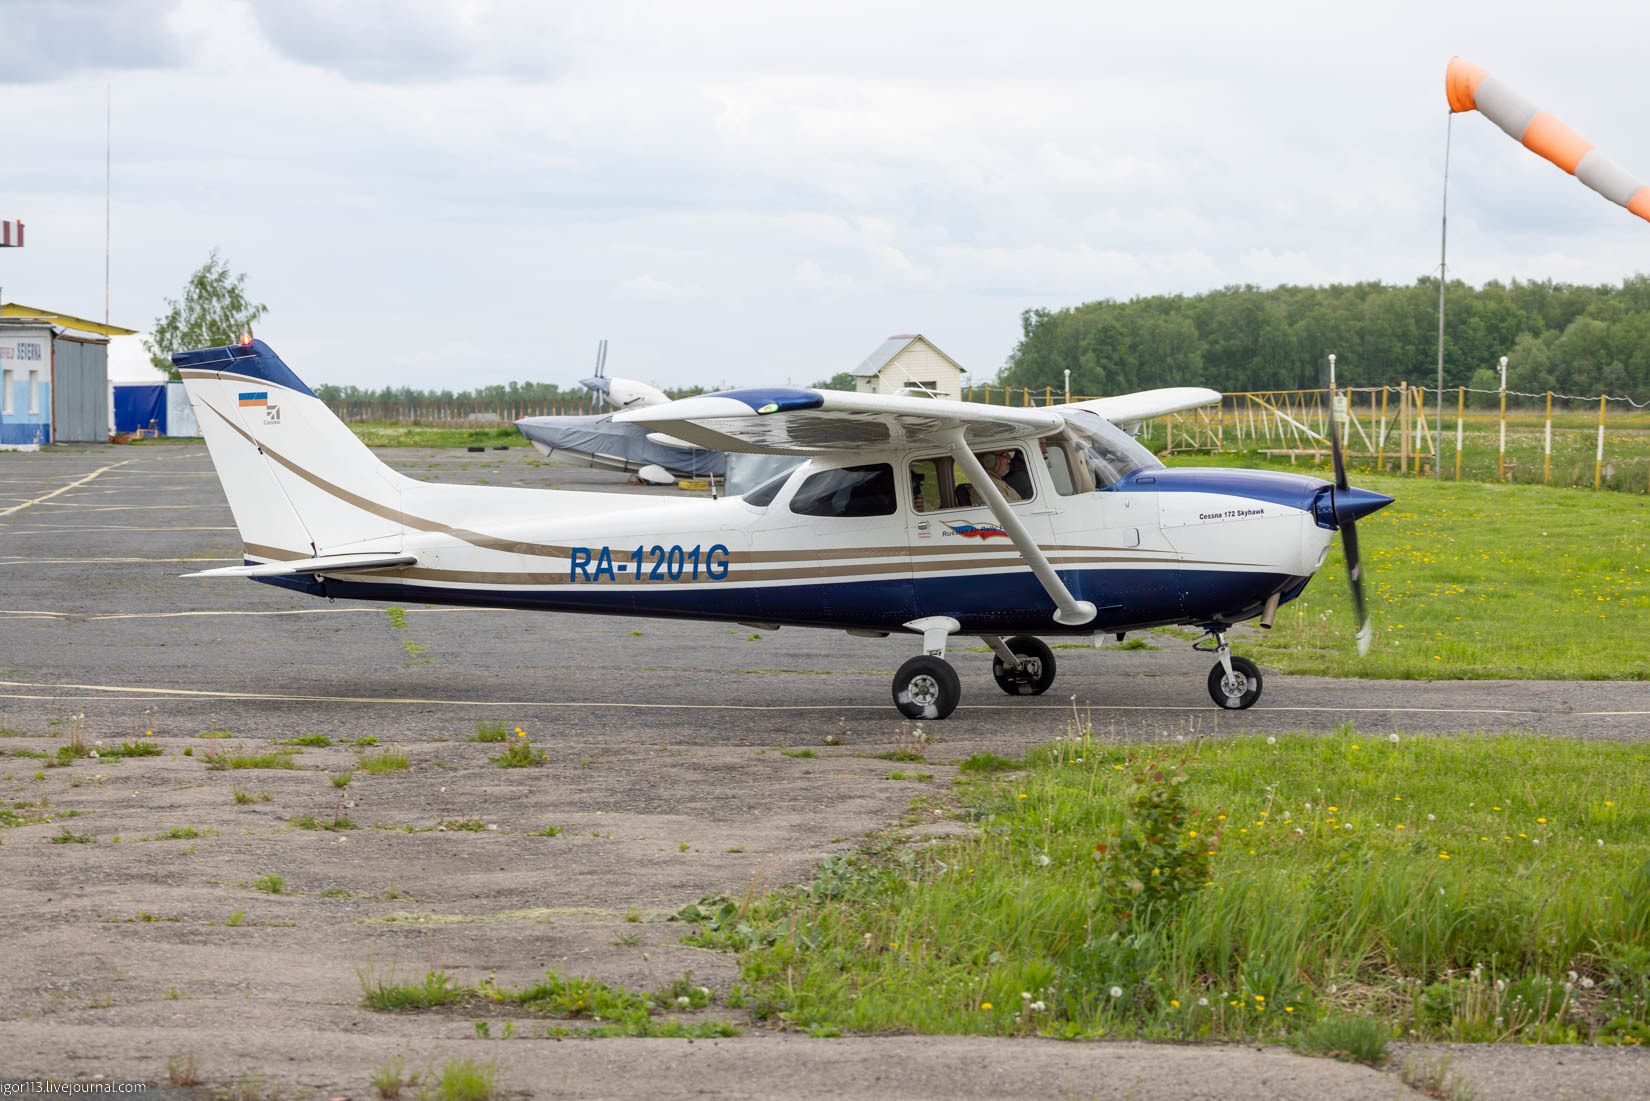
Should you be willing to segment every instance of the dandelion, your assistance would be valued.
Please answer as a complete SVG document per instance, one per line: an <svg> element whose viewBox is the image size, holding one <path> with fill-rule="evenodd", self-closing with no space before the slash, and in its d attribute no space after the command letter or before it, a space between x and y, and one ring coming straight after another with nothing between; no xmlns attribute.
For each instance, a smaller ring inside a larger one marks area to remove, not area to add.
<svg viewBox="0 0 1650 1101"><path fill-rule="evenodd" d="M1393 733L1388 736L1389 741L1394 744L1398 744L1400 741L1400 737L1397 733Z"/></svg>
<svg viewBox="0 0 1650 1101"><path fill-rule="evenodd" d="M1435 821L1435 815L1431 813L1427 813L1426 817L1428 821Z"/></svg>
<svg viewBox="0 0 1650 1101"><path fill-rule="evenodd" d="M1030 1004L1029 1008L1033 1013L1038 1013L1046 1011L1047 1007L1043 1001L1037 1000Z"/></svg>
<svg viewBox="0 0 1650 1101"><path fill-rule="evenodd" d="M1589 977L1582 977L1579 982L1579 985L1584 989L1589 989L1593 988L1595 984L1594 980Z"/></svg>
<svg viewBox="0 0 1650 1101"><path fill-rule="evenodd" d="M1019 793L1018 796L1019 799L1025 799L1028 797L1026 793Z"/></svg>
<svg viewBox="0 0 1650 1101"><path fill-rule="evenodd" d="M990 1010L993 1008L992 1003L988 1002L984 1002L980 1003L980 1010Z"/></svg>
<svg viewBox="0 0 1650 1101"><path fill-rule="evenodd" d="M1359 746L1356 744L1352 744L1350 747L1351 750L1358 750Z"/></svg>
<svg viewBox="0 0 1650 1101"><path fill-rule="evenodd" d="M1285 1013L1294 1013L1294 1006L1285 1006Z"/></svg>
<svg viewBox="0 0 1650 1101"><path fill-rule="evenodd" d="M1022 1001L1026 1002L1030 1002L1033 996L1028 992L1023 991L1021 994Z"/></svg>
<svg viewBox="0 0 1650 1101"><path fill-rule="evenodd" d="M1199 1007L1207 1007L1209 1003L1207 997L1200 997L1197 1003Z"/></svg>
<svg viewBox="0 0 1650 1101"><path fill-rule="evenodd" d="M1543 817L1539 817L1536 821L1540 824L1544 824L1548 821Z"/></svg>
<svg viewBox="0 0 1650 1101"><path fill-rule="evenodd" d="M1110 989L1110 996L1115 999L1121 997L1123 993L1122 988L1114 985Z"/></svg>
<svg viewBox="0 0 1650 1101"><path fill-rule="evenodd" d="M1597 841L1597 845L1600 847L1604 846L1604 840L1600 837Z"/></svg>
<svg viewBox="0 0 1650 1101"><path fill-rule="evenodd" d="M1269 745L1275 745L1276 741L1275 736L1268 736L1265 742Z"/></svg>
<svg viewBox="0 0 1650 1101"><path fill-rule="evenodd" d="M1180 1006L1180 1002L1176 999L1171 999L1170 1002L1171 1007L1178 1009Z"/></svg>
<svg viewBox="0 0 1650 1101"><path fill-rule="evenodd" d="M691 999L686 996L678 996L676 999L676 1004L680 1007L688 1007L691 1003Z"/></svg>

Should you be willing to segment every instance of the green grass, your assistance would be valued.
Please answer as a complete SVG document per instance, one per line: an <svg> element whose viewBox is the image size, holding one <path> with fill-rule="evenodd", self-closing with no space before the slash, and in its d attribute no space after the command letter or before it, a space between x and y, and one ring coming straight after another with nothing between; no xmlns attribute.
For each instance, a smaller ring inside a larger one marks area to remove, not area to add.
<svg viewBox="0 0 1650 1101"><path fill-rule="evenodd" d="M497 766L505 768L538 767L544 763L545 755L534 749L529 739L522 735L518 735L517 739L511 740L500 755L487 758Z"/></svg>
<svg viewBox="0 0 1650 1101"><path fill-rule="evenodd" d="M1274 630L1236 637L1234 648L1270 671L1323 675L1413 679L1650 679L1650 650L1640 642L1650 631L1650 507L1631 495L1526 486L1446 482L1358 473L1353 484L1395 496L1396 503L1358 523L1375 638L1368 657L1357 656L1343 555L1337 537L1321 570L1300 598L1280 608ZM1177 458L1178 465L1217 465L1233 456Z"/></svg>
<svg viewBox="0 0 1650 1101"><path fill-rule="evenodd" d="M502 1068L497 1059L477 1061L467 1057L446 1059L440 1067L429 1074L420 1088L420 1099L427 1098L431 1101L490 1101L497 1093L497 1080Z"/></svg>
<svg viewBox="0 0 1650 1101"><path fill-rule="evenodd" d="M526 445L526 441L511 423L498 427L446 428L418 425L406 425L383 422L349 424L353 432L370 447L411 447L444 448L503 445L518 446Z"/></svg>
<svg viewBox="0 0 1650 1101"><path fill-rule="evenodd" d="M385 749L376 754L368 753L361 755L357 766L361 771L374 775L384 775L410 769L410 761L406 750Z"/></svg>
<svg viewBox="0 0 1650 1101"><path fill-rule="evenodd" d="M780 751L782 755L793 758L808 759L816 759L818 755L816 751L810 748L802 748L800 749L783 749Z"/></svg>
<svg viewBox="0 0 1650 1101"><path fill-rule="evenodd" d="M1335 1017L1324 1019L1292 1036L1292 1047L1305 1054L1331 1057L1377 1067L1387 1059L1390 1031L1383 1023L1369 1018L1355 1017Z"/></svg>
<svg viewBox="0 0 1650 1101"><path fill-rule="evenodd" d="M96 843L96 838L89 834L76 834L65 825L58 834L48 838L49 842L55 844L89 844Z"/></svg>
<svg viewBox="0 0 1650 1101"><path fill-rule="evenodd" d="M511 730L504 722L478 721L475 725L475 734L470 740L477 742L490 743L498 743L507 741Z"/></svg>
<svg viewBox="0 0 1650 1101"><path fill-rule="evenodd" d="M140 839L146 841L191 840L203 837L216 835L217 831L209 830L202 830L192 826L184 826L171 828L151 836Z"/></svg>
<svg viewBox="0 0 1650 1101"><path fill-rule="evenodd" d="M1022 762L1009 759L990 752L981 752L972 755L960 762L958 767L965 773L988 773L1017 770L1025 767Z"/></svg>
<svg viewBox="0 0 1650 1101"><path fill-rule="evenodd" d="M323 748L332 745L332 740L326 735L313 733L298 736L285 740L282 744L305 747Z"/></svg>
<svg viewBox="0 0 1650 1101"><path fill-rule="evenodd" d="M363 1006L384 1011L410 1011L459 1002L470 996L467 990L458 986L451 977L440 971L429 972L420 983L396 983L393 974L383 977L378 976L372 966L356 970L363 992Z"/></svg>
<svg viewBox="0 0 1650 1101"><path fill-rule="evenodd" d="M254 880L251 885L255 889L266 893L275 894L285 893L286 887L284 877L276 873L268 873Z"/></svg>
<svg viewBox="0 0 1650 1101"><path fill-rule="evenodd" d="M357 829L357 825L348 816L339 816L331 818L318 818L312 813L303 813L291 817L288 822L296 828L307 830L334 831L345 831Z"/></svg>
<svg viewBox="0 0 1650 1101"><path fill-rule="evenodd" d="M261 802L269 802L274 797L268 793L255 793L235 786L232 793L235 804L243 805Z"/></svg>
<svg viewBox="0 0 1650 1101"><path fill-rule="evenodd" d="M1026 775L973 784L970 811L981 830L966 841L827 860L812 883L740 909L728 906L698 926L695 943L741 949L744 983L757 1010L805 1029L1237 1039L1282 1038L1333 1017L1372 1017L1393 1035L1413 1032L1422 1040L1624 1041L1650 1029L1650 747L1490 735L1444 738L1367 734L1344 728L1329 736L1248 737L1169 750L1105 745L1081 734L1030 756ZM1139 849L1152 866L1131 865L1124 807L1153 789L1183 803ZM1175 773L1183 755L1186 782L1140 787L1136 779L1155 768ZM1157 891L1153 874L1177 877L1177 891Z"/></svg>
<svg viewBox="0 0 1650 1101"><path fill-rule="evenodd" d="M298 769L294 759L295 751L279 751L259 753L243 750L207 751L203 756L209 770L264 769Z"/></svg>

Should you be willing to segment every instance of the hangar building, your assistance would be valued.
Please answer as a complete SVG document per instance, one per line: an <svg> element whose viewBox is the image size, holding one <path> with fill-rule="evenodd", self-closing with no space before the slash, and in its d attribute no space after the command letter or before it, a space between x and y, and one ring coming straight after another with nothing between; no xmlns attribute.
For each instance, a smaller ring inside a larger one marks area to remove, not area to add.
<svg viewBox="0 0 1650 1101"><path fill-rule="evenodd" d="M131 334L135 331L16 303L0 304L0 449L33 449L52 442L107 442L109 433L108 410L107 349L109 336Z"/></svg>

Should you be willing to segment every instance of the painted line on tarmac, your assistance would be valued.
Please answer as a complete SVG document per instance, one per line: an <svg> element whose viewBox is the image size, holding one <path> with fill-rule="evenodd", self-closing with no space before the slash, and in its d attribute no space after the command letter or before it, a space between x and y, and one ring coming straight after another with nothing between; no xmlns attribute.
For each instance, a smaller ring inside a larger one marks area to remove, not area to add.
<svg viewBox="0 0 1650 1101"><path fill-rule="evenodd" d="M120 694L149 694L144 698L184 700L201 699L259 702L317 702L373 704L437 705L465 707L557 707L582 709L787 711L884 710L888 704L745 705L718 703L663 703L537 700L462 700L416 697L360 697L301 694L259 693L180 689L151 686L112 686L74 683L48 684L0 680L0 687L23 689L58 689ZM1650 712L1547 712L1523 709L1471 708L1279 706L1261 709L1267 712L1413 714L1473 714L1580 717L1650 715ZM1209 705L1112 705L1090 709L1102 711L1136 711L1211 712ZM964 710L1034 710L1067 711L1070 703L1056 704L971 704ZM29 696L0 693L0 698L62 699L71 697L53 696ZM78 699L126 698L122 696L72 697Z"/></svg>
<svg viewBox="0 0 1650 1101"><path fill-rule="evenodd" d="M129 557L42 558L18 556L14 557L0 557L0 566L34 565L93 564L170 563L203 563L226 562L240 563L244 560L239 557L163 557L159 558Z"/></svg>
<svg viewBox="0 0 1650 1101"><path fill-rule="evenodd" d="M11 530L3 533L9 535L73 534L96 531L135 531L150 534L162 534L184 531L233 531L238 530L232 525L206 526L188 526L168 525L162 528L144 525L88 525L72 527L50 528L30 528Z"/></svg>
<svg viewBox="0 0 1650 1101"><path fill-rule="evenodd" d="M34 610L0 610L0 619L10 618L49 619L84 622L113 620L227 616L269 616L359 614L384 614L384 609L375 607L311 608L276 610L201 610L155 613L113 613L99 614ZM407 615L444 614L490 612L494 613L511 610L479 607L447 607L443 608L405 608Z"/></svg>
<svg viewBox="0 0 1650 1101"><path fill-rule="evenodd" d="M0 510L0 517L5 517L57 496L87 483L104 473L135 461L130 459L103 467L73 482L19 504Z"/></svg>

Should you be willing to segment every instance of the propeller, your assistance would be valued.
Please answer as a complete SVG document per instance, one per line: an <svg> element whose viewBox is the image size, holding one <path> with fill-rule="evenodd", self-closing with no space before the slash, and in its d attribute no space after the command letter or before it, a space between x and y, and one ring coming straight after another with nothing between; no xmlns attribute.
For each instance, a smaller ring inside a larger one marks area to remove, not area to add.
<svg viewBox="0 0 1650 1101"><path fill-rule="evenodd" d="M1330 440L1335 480L1333 495L1335 519L1341 534L1353 604L1354 617L1358 625L1356 636L1360 656L1367 655L1372 638L1372 624L1366 601L1355 520L1392 502L1393 498L1366 490L1352 488L1348 481L1340 441L1341 428L1338 418L1331 416Z"/></svg>

